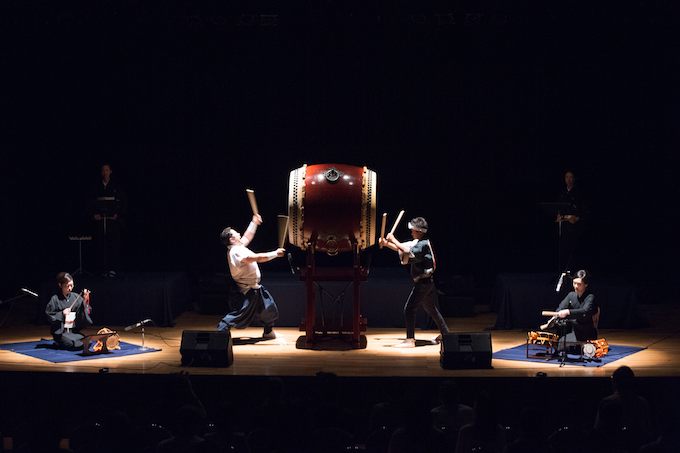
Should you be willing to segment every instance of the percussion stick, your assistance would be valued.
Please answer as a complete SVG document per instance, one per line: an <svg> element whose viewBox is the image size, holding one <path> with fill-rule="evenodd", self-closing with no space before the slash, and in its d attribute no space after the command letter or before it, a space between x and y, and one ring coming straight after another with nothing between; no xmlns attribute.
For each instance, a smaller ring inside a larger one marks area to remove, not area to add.
<svg viewBox="0 0 680 453"><path fill-rule="evenodd" d="M380 239L384 239L385 230L387 217L387 213L383 213L382 220L381 232ZM380 244L380 248L383 248L383 246L384 245Z"/></svg>
<svg viewBox="0 0 680 453"><path fill-rule="evenodd" d="M289 221L289 217L284 215L279 215L278 218L279 243L279 248L284 248L285 240L288 230Z"/></svg>
<svg viewBox="0 0 680 453"><path fill-rule="evenodd" d="M558 315L558 312L554 311L542 311L542 316L549 316L553 317Z"/></svg>
<svg viewBox="0 0 680 453"><path fill-rule="evenodd" d="M250 189L246 189L247 194L251 205L252 210L254 215L259 215L259 213L255 197L254 191Z"/></svg>
<svg viewBox="0 0 680 453"><path fill-rule="evenodd" d="M392 234L393 234L405 211L403 210L401 210L396 219L390 232Z"/></svg>

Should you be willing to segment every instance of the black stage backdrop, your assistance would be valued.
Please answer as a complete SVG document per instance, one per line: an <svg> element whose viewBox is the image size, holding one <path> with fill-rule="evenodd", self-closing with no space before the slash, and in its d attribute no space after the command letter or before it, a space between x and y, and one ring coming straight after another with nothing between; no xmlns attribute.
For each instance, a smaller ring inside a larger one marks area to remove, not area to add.
<svg viewBox="0 0 680 453"><path fill-rule="evenodd" d="M371 168L378 173L378 212L389 212L390 224L399 210L429 219L442 275L472 275L477 285L491 288L498 272L559 272L557 226L538 208L541 201L554 201L567 170L573 171L591 206L592 217L585 240L589 248L584 265L600 275L622 275L652 300L670 297L671 283L677 279L679 246L678 127L680 112L677 6L672 2L587 1L583 2L261 1L85 1L3 0L0 20L2 195L0 299L12 298L22 286L36 287L62 270L78 268L78 246L67 237L88 234L84 200L90 187L98 181L100 164L108 161L129 196L129 214L123 234L123 271L186 271L194 283L200 275L224 271L224 252L217 235L227 225L245 229L251 214L244 189L255 188L265 222L251 247L257 251L276 248L276 215L286 213L288 173L306 163L343 163ZM372 250L372 266L396 266L391 252ZM263 265L263 272L286 270L285 259ZM403 223L397 237L409 237ZM83 267L92 265L86 251Z"/></svg>

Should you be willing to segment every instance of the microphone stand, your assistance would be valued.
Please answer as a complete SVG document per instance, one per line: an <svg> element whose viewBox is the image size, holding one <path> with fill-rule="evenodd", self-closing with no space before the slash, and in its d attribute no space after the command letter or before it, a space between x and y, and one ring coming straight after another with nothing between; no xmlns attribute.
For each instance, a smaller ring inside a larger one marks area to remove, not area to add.
<svg viewBox="0 0 680 453"><path fill-rule="evenodd" d="M567 325L568 320L565 318L557 321L556 326L557 324L559 334L562 341L563 348L560 354L560 367L564 366L568 358L567 356L568 352L566 337Z"/></svg>
<svg viewBox="0 0 680 453"><path fill-rule="evenodd" d="M137 349L140 350L145 351L149 349L149 348L145 346L145 336L144 325L143 323L141 327L142 339L142 346Z"/></svg>
<svg viewBox="0 0 680 453"><path fill-rule="evenodd" d="M151 318L145 320L140 322L136 324L131 325L125 328L126 331L130 330L133 328L137 327L141 327L142 339L142 346L136 349L145 351L150 349L151 348L145 346L145 327L144 327L147 322L152 322Z"/></svg>

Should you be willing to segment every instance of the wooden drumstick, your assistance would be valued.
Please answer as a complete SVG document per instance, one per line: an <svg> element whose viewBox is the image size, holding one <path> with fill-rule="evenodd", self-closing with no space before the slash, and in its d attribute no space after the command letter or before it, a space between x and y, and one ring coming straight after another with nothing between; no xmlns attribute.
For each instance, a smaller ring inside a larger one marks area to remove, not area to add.
<svg viewBox="0 0 680 453"><path fill-rule="evenodd" d="M254 215L259 215L259 213L255 197L254 191L250 189L246 189L247 194L251 205L252 210Z"/></svg>
<svg viewBox="0 0 680 453"><path fill-rule="evenodd" d="M385 230L387 217L387 213L383 213L382 220L381 232L380 239L384 239ZM383 248L383 244L381 242L380 244L380 248Z"/></svg>
<svg viewBox="0 0 680 453"><path fill-rule="evenodd" d="M401 210L398 215L396 220L395 221L391 230L390 233L393 234L401 219L405 211L403 210Z"/></svg>
<svg viewBox="0 0 680 453"><path fill-rule="evenodd" d="M279 245L279 248L284 248L285 243L285 239L287 235L289 222L289 217L284 215L279 215L278 218Z"/></svg>
<svg viewBox="0 0 680 453"><path fill-rule="evenodd" d="M551 316L551 319L546 323L540 326L540 330L544 330L549 327L550 323L555 319L557 318L557 313L559 312L551 311L542 311L542 315L545 316Z"/></svg>

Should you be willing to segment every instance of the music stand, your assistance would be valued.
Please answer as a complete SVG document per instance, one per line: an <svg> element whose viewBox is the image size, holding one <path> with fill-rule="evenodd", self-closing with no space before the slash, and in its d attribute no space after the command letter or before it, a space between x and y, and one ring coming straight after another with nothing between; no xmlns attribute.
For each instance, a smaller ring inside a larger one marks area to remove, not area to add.
<svg viewBox="0 0 680 453"><path fill-rule="evenodd" d="M78 237L74 237L70 236L69 239L72 241L78 241L79 245L79 267L76 271L72 273L72 275L83 274L93 275L83 269L82 264L82 241L88 241L92 239L92 237L90 236Z"/></svg>
<svg viewBox="0 0 680 453"><path fill-rule="evenodd" d="M573 204L561 202L541 202L540 205L544 213L555 220L558 216L573 215L577 214L578 210ZM558 222L558 270L565 273L567 269L562 270L562 243L561 239L562 235L562 220Z"/></svg>
<svg viewBox="0 0 680 453"><path fill-rule="evenodd" d="M119 201L114 197L98 197L95 201L95 210L98 212L102 219L103 225L103 231L104 235L103 239L104 245L104 271L106 272L108 268L107 257L107 219L112 219L114 215L118 212L119 206Z"/></svg>

